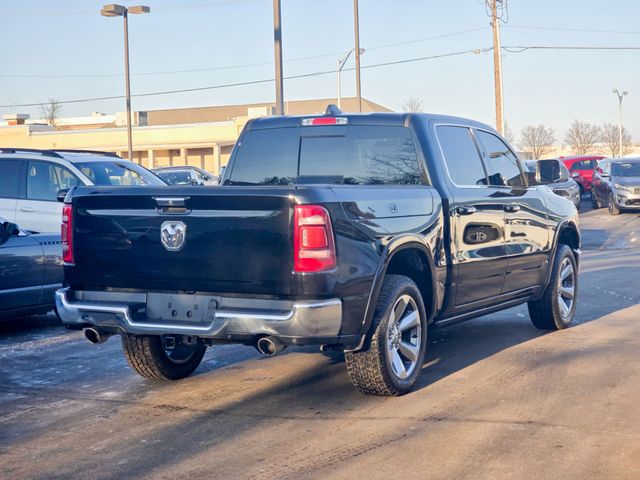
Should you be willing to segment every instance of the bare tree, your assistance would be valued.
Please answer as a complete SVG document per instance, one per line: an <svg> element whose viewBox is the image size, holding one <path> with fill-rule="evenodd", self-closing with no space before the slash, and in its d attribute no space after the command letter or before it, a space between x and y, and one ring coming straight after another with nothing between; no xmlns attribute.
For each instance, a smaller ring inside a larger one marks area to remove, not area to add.
<svg viewBox="0 0 640 480"><path fill-rule="evenodd" d="M520 135L519 147L525 152L530 155L532 159L540 159L552 150L555 139L555 134L553 128L539 124L537 125L528 125L523 128Z"/></svg>
<svg viewBox="0 0 640 480"><path fill-rule="evenodd" d="M594 124L577 120L574 120L565 137L565 142L570 145L574 152L579 155L585 155L592 152L596 149L597 145L601 138L601 134L600 127Z"/></svg>
<svg viewBox="0 0 640 480"><path fill-rule="evenodd" d="M60 118L60 114L62 110L62 104L58 100L53 98L49 98L47 103L40 104L41 116L46 122L49 125L55 128L57 127L58 119Z"/></svg>
<svg viewBox="0 0 640 480"><path fill-rule="evenodd" d="M513 146L515 145L516 139L515 141L515 136L508 122L506 120L504 123L504 137L507 141L507 142Z"/></svg>
<svg viewBox="0 0 640 480"><path fill-rule="evenodd" d="M621 156L631 152L631 136L624 126L622 130L622 154L619 153L619 126L612 123L605 123L601 129L601 137L600 141L604 144L605 151L608 156L613 157Z"/></svg>
<svg viewBox="0 0 640 480"><path fill-rule="evenodd" d="M422 112L424 108L424 104L423 100L417 97L409 97L405 102L402 107L404 112Z"/></svg>

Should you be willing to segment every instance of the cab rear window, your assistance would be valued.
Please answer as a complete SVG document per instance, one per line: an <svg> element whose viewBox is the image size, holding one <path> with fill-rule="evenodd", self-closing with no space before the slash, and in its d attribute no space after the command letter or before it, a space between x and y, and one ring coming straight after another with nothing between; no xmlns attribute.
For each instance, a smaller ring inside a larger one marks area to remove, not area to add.
<svg viewBox="0 0 640 480"><path fill-rule="evenodd" d="M374 126L325 126L319 127L286 128L249 131L243 135L238 145L231 172L225 183L229 185L283 185L320 183L362 185L413 185L421 183L421 173L415 147L409 129L404 127Z"/></svg>

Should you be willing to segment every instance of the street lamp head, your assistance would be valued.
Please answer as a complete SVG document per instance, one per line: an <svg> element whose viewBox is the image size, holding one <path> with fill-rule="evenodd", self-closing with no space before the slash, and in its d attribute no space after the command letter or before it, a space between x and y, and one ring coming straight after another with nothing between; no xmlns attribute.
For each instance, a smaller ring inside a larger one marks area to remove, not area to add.
<svg viewBox="0 0 640 480"><path fill-rule="evenodd" d="M138 5L136 6L132 6L128 8L128 12L131 14L139 14L150 13L150 7L148 6Z"/></svg>
<svg viewBox="0 0 640 480"><path fill-rule="evenodd" d="M617 94L619 93L617 89L613 89L612 92L612 93Z"/></svg>
<svg viewBox="0 0 640 480"><path fill-rule="evenodd" d="M627 95L628 93L628 91L623 91L623 95Z"/></svg>
<svg viewBox="0 0 640 480"><path fill-rule="evenodd" d="M123 6L115 4L107 4L102 7L101 11L101 15L107 17L124 16L127 12L127 8Z"/></svg>

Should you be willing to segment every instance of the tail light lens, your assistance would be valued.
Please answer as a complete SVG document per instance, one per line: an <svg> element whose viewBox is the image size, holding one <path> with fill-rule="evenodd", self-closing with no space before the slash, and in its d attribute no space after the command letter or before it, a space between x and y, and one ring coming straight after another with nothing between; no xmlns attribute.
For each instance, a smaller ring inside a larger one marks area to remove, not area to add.
<svg viewBox="0 0 640 480"><path fill-rule="evenodd" d="M333 269L336 265L336 258L335 243L329 213L324 207L315 205L300 205L294 207L294 272L318 272Z"/></svg>
<svg viewBox="0 0 640 480"><path fill-rule="evenodd" d="M73 229L73 213L71 204L64 204L62 214L61 237L63 256L63 263L74 264L73 239L72 231Z"/></svg>

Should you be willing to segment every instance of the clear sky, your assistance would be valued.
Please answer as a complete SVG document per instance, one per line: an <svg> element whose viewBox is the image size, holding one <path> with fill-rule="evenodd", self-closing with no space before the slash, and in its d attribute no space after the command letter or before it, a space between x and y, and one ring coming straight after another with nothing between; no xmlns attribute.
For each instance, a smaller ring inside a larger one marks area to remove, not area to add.
<svg viewBox="0 0 640 480"><path fill-rule="evenodd" d="M134 94L259 80L273 78L272 0L148 0L152 13L130 17L132 89ZM101 2L92 0L1 0L0 5L0 106L41 102L51 98L67 100L123 94L122 19L100 17ZM624 102L625 123L637 143L640 139L640 50L614 51L530 50L503 54L505 116L516 135L524 125L542 123L553 127L560 141L573 118L598 123L618 121L618 104L611 88L630 91ZM360 0L362 66L489 47L493 42L483 0ZM495 124L491 51L364 69L362 73L362 96L399 111L407 97L421 97L426 111L459 115ZM509 0L508 21L502 28L504 46L640 46L640 0ZM334 70L339 57L353 47L353 4L351 0L282 0L284 76ZM274 101L273 82L188 93L133 98L134 110ZM335 73L285 81L285 100L336 96ZM124 110L124 100L108 100L63 105L63 116L81 116L96 111L111 113ZM354 72L343 71L343 96L355 95ZM1 107L0 113L28 113L37 118L38 107ZM124 1L125 6L141 3Z"/></svg>

